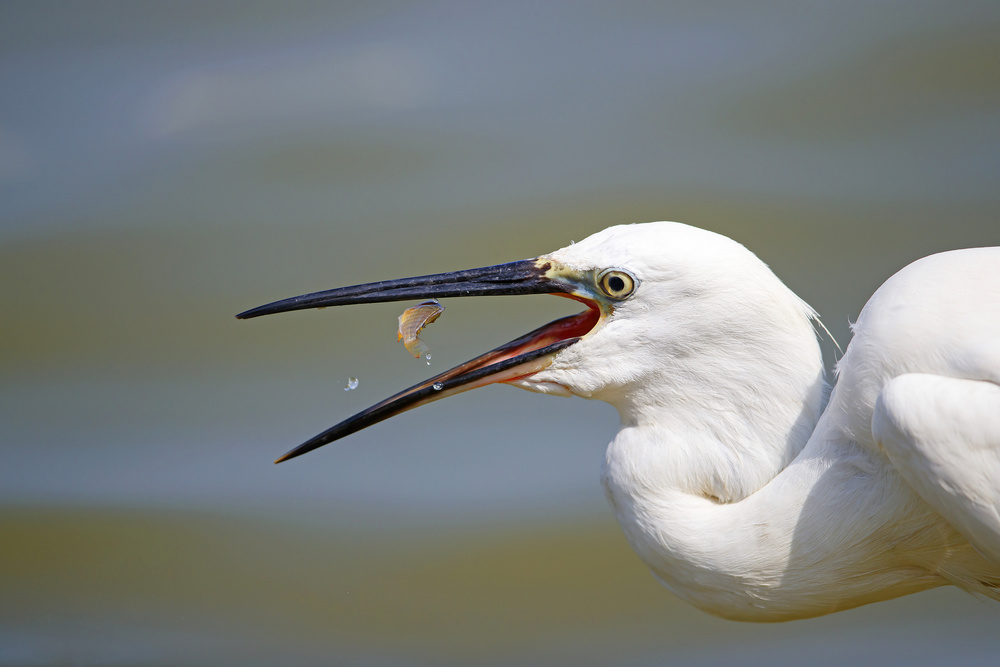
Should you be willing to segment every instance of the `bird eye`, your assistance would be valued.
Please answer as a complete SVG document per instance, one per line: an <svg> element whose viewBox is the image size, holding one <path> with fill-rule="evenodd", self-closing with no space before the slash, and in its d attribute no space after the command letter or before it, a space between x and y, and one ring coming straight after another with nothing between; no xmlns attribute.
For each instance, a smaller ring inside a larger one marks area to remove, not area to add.
<svg viewBox="0 0 1000 667"><path fill-rule="evenodd" d="M598 278L598 284L602 292L607 296L614 299L623 299L628 297L634 292L637 282L629 273L620 270L610 269L601 273Z"/></svg>

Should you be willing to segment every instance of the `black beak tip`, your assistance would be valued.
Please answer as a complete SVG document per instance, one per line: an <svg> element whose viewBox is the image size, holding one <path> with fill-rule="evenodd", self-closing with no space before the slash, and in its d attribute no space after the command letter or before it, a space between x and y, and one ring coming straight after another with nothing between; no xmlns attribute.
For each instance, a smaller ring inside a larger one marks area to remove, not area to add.
<svg viewBox="0 0 1000 667"><path fill-rule="evenodd" d="M310 452L343 436L339 435L334 437L329 437L329 434L334 431L340 430L341 425L338 425L318 435L306 442L290 450L275 460L273 464L279 464ZM360 430L361 427L353 430Z"/></svg>
<svg viewBox="0 0 1000 667"><path fill-rule="evenodd" d="M257 307L238 313L235 317L239 320L245 320L254 318L271 313L272 311L271 304Z"/></svg>
<svg viewBox="0 0 1000 667"><path fill-rule="evenodd" d="M273 464L279 464L299 456L311 450L313 448L306 449L303 445L290 450L275 460Z"/></svg>
<svg viewBox="0 0 1000 667"><path fill-rule="evenodd" d="M260 308L253 308L241 312L236 315L236 319L241 320L250 319L256 316L255 310L256 312Z"/></svg>

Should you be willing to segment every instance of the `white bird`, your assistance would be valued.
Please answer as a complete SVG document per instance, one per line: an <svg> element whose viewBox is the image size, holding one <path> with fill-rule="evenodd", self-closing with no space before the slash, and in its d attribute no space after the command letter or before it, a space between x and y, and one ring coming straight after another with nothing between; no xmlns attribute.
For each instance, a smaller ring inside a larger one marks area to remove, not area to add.
<svg viewBox="0 0 1000 667"><path fill-rule="evenodd" d="M248 311L238 317L350 303L495 294L553 293L586 303L585 312L561 319L390 398L320 434L278 460L292 458L407 409L478 386L500 381L537 392L604 400L618 409L622 426L607 449L602 476L605 492L630 544L664 585L702 610L734 620L777 621L816 616L948 584L1000 601L1000 247L952 251L920 259L894 275L872 296L855 325L853 339L838 365L836 386L829 392L815 329L816 314L745 247L723 236L675 222L616 226L539 258L479 269L368 284L303 295Z"/></svg>

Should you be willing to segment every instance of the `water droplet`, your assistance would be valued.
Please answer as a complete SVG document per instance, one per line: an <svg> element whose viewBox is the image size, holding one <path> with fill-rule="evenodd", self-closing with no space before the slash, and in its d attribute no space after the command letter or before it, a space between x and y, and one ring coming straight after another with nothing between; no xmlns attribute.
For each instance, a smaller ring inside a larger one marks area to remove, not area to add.
<svg viewBox="0 0 1000 667"><path fill-rule="evenodd" d="M430 365L432 356L430 352L429 352L424 355L424 357L426 360L427 365Z"/></svg>
<svg viewBox="0 0 1000 667"><path fill-rule="evenodd" d="M347 386L344 389L344 391L351 391L357 388L359 384L359 379L351 376L348 380Z"/></svg>
<svg viewBox="0 0 1000 667"><path fill-rule="evenodd" d="M437 382L432 385L434 390L439 391L443 389L443 383L439 382Z"/></svg>

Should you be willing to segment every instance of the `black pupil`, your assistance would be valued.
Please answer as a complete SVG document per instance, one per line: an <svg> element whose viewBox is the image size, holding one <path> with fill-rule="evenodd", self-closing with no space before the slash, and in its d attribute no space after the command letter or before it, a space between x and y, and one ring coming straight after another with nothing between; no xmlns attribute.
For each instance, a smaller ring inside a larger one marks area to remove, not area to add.
<svg viewBox="0 0 1000 667"><path fill-rule="evenodd" d="M625 282L621 277L613 276L608 279L608 287L610 291L615 292L619 292L625 290Z"/></svg>

